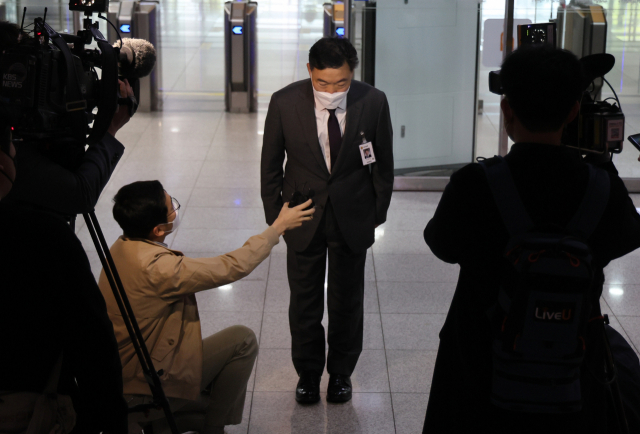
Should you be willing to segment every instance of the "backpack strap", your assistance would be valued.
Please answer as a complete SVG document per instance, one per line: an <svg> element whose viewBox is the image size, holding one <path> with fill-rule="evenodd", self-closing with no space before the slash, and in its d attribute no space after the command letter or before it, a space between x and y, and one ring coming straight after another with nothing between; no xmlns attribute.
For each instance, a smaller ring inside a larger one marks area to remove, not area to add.
<svg viewBox="0 0 640 434"><path fill-rule="evenodd" d="M503 221L511 238L532 229L534 225L529 216L521 200L510 172L508 165L502 156L497 156L490 162L484 160L479 163L484 170L495 201Z"/></svg>
<svg viewBox="0 0 640 434"><path fill-rule="evenodd" d="M610 187L610 180L607 172L588 163L589 171L589 179L587 188L585 194L577 212L567 226L567 231L573 235L578 237L586 241L591 235L599 223L608 203Z"/></svg>

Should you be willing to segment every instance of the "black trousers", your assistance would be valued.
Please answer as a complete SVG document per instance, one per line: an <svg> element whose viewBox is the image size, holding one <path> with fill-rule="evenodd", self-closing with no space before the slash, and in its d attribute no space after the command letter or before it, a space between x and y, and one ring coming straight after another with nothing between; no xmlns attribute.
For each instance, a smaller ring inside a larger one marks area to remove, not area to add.
<svg viewBox="0 0 640 434"><path fill-rule="evenodd" d="M307 249L302 252L296 252L289 248L287 255L287 266L290 295L289 317L292 340L292 358L296 372L313 371L320 375L324 370L325 362L325 331L321 323L324 311L325 278L328 253L327 304L329 321L327 367L329 374L352 375L362 350L363 336L363 306L366 251L354 252L349 248L340 230L330 202L328 201L317 231Z"/></svg>

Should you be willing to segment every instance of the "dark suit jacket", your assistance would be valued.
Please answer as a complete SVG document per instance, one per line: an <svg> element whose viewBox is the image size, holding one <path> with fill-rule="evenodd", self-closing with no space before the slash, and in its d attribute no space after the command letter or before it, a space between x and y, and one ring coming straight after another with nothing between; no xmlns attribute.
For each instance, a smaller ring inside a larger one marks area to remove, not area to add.
<svg viewBox="0 0 640 434"><path fill-rule="evenodd" d="M603 390L583 366L582 372L583 408L582 412L563 415L546 415L511 412L499 409L490 402L492 363L491 343L492 337L487 311L496 302L501 278L511 269L503 254L509 237L480 164L469 164L455 173L446 188L434 216L424 231L425 240L435 255L445 262L460 264L461 271L453 300L440 335L440 343L431 386L425 426L426 433L465 433L469 432L512 433L606 432L602 425L606 420L606 406L603 402ZM533 222L539 227L557 226L565 227L576 212L586 190L588 178L588 167L577 152L569 148L549 145L517 143L505 158L523 203ZM640 247L640 217L612 163L602 166L609 171L610 193L607 206L598 226L588 241L593 254L599 297L604 279L603 268L611 261ZM588 341L588 348L595 347Z"/></svg>
<svg viewBox="0 0 640 434"><path fill-rule="evenodd" d="M352 251L364 251L373 244L375 226L384 223L391 198L394 178L393 167L392 130L388 103L384 93L364 83L353 80L347 98L346 126L339 155L330 175L319 144L314 106L314 98L311 80L307 79L292 84L275 93L271 99L265 124L261 164L261 194L268 224L272 224L278 216L283 204L291 199L297 183L299 190L305 182L315 193L316 213L313 220L285 234L287 245L297 251L302 251L308 246L319 224L326 202L330 198L340 229ZM377 163L363 167L359 146L362 142L361 131L373 147ZM287 160L286 166L283 171L285 152Z"/></svg>

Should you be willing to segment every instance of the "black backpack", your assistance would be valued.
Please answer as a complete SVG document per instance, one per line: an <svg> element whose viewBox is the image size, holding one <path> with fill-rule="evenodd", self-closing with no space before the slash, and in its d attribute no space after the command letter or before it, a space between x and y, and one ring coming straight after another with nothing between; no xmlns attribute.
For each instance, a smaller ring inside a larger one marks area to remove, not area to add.
<svg viewBox="0 0 640 434"><path fill-rule="evenodd" d="M488 313L493 325L493 365L491 402L497 406L508 410L541 413L563 413L580 411L582 406L580 372L587 344L586 339L587 324L598 297L594 284L591 252L587 241L601 219L609 197L609 178L606 172L589 165L589 182L584 198L576 214L566 228L541 231L536 230L518 194L507 164L501 156L481 162L503 221L511 237L505 250L505 258L514 266L502 282L497 303Z"/></svg>

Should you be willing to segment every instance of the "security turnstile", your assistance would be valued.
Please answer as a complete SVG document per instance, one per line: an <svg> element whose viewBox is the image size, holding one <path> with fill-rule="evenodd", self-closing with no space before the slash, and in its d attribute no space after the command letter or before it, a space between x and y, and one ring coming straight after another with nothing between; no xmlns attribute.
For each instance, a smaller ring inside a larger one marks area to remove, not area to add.
<svg viewBox="0 0 640 434"><path fill-rule="evenodd" d="M121 37L124 39L129 38L135 38L147 40L155 47L157 59L155 67L149 75L139 80L139 104L138 111L149 112L162 110L162 99L159 94L162 76L161 71L162 67L160 44L160 5L158 1L123 1L119 2L111 1L109 5L108 18L117 28L119 35L110 25L107 34L109 42L114 43Z"/></svg>
<svg viewBox="0 0 640 434"><path fill-rule="evenodd" d="M245 113L257 111L257 73L256 28L257 3L252 1L227 1L225 5L224 29L225 35L225 103L227 112Z"/></svg>
<svg viewBox="0 0 640 434"><path fill-rule="evenodd" d="M325 3L323 6L323 37L345 37L345 26L344 22L345 10L345 6L343 2L339 1L335 1L331 3Z"/></svg>
<svg viewBox="0 0 640 434"><path fill-rule="evenodd" d="M558 39L559 45L575 54L579 58L593 54L606 53L607 27L607 22L604 8L599 5L585 6L567 5L566 8L561 6L558 10L557 25L558 23ZM594 83L595 87L591 93L595 99L600 99L600 95L603 84L602 78L597 78Z"/></svg>

